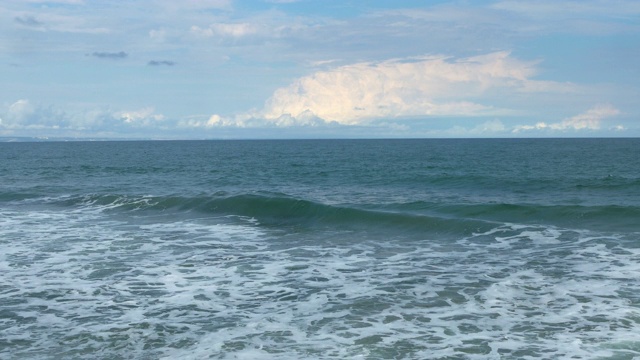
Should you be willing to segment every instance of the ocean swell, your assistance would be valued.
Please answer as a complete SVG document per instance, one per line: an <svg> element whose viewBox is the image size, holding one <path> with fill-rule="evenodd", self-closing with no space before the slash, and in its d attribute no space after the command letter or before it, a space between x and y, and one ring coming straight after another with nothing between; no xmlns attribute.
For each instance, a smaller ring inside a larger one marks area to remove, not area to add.
<svg viewBox="0 0 640 360"><path fill-rule="evenodd" d="M213 194L193 197L177 196L141 196L110 194L93 194L47 199L47 202L60 206L96 211L120 212L124 213L146 211L156 212L197 213L203 216L235 216L253 218L263 226L313 228L362 229L402 229L407 232L464 235L488 230L497 224L514 223L533 225L547 225L573 229L582 229L615 232L634 232L640 215L640 206L602 205L551 205L496 203L481 204L473 203L444 203L420 201L404 203L378 204L328 204L278 193L270 192L233 194L218 192ZM27 195L19 199L31 202L36 200Z"/></svg>

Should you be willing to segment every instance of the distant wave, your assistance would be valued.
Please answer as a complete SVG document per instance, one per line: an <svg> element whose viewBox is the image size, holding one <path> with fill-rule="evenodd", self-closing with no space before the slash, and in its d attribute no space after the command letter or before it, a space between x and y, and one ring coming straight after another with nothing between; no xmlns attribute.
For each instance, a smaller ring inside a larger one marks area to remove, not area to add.
<svg viewBox="0 0 640 360"><path fill-rule="evenodd" d="M476 204L472 205L456 206L447 205L439 209L443 212L455 214L460 217L529 224L550 224L563 227L607 230L612 231L636 231L638 222L640 218L640 207L636 206L601 205L542 205L520 204Z"/></svg>
<svg viewBox="0 0 640 360"><path fill-rule="evenodd" d="M575 185L579 189L604 189L617 190L640 191L640 178L630 178L610 175L602 178L592 179L586 180Z"/></svg>

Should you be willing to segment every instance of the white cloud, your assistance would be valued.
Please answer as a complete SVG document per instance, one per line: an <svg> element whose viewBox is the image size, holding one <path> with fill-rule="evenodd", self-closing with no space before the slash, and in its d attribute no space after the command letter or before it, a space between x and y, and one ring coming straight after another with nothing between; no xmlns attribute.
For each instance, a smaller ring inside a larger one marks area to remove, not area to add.
<svg viewBox="0 0 640 360"><path fill-rule="evenodd" d="M184 0L177 2L171 0L168 2L181 6L186 6L192 8L208 8L225 9L230 7L232 2L231 0Z"/></svg>
<svg viewBox="0 0 640 360"><path fill-rule="evenodd" d="M122 131L126 129L137 128L158 129L166 120L164 115L156 113L152 106L131 111L114 111L107 109L82 109L71 112L61 111L51 106L45 106L34 104L26 99L21 99L6 107L4 111L0 110L0 128L13 131L36 130L65 131Z"/></svg>
<svg viewBox="0 0 640 360"><path fill-rule="evenodd" d="M20 123L25 121L34 114L35 110L34 106L26 99L20 99L9 106L8 110L7 117L10 121L9 123Z"/></svg>
<svg viewBox="0 0 640 360"><path fill-rule="evenodd" d="M466 117L477 117L513 115L519 111L502 108L492 103L515 93L536 93L570 92L576 89L572 84L533 80L536 62L524 61L513 58L509 52L504 51L484 55L458 59L443 56L397 59L374 63L358 63L316 72L293 81L290 85L277 89L267 101L262 110L253 110L233 116L214 115L207 119L190 119L180 122L180 126L189 128L234 127L278 127L336 125L372 125L372 121L382 121L390 124L393 118ZM475 134L508 131L504 124L497 119L464 131Z"/></svg>
<svg viewBox="0 0 640 360"><path fill-rule="evenodd" d="M171 0L145 0L147 6L158 7L165 9L174 14L188 10L210 9L227 10L232 7L232 0L183 0L179 1Z"/></svg>
<svg viewBox="0 0 640 360"><path fill-rule="evenodd" d="M331 64L336 62L339 60L333 59L328 59L330 60L325 60L309 61L309 65L313 67L318 67Z"/></svg>
<svg viewBox="0 0 640 360"><path fill-rule="evenodd" d="M147 125L151 124L155 122L164 120L164 116L160 114L154 114L154 108L150 107L145 108L133 111L125 111L119 112L115 114L118 118L122 119L124 123L130 124Z"/></svg>
<svg viewBox="0 0 640 360"><path fill-rule="evenodd" d="M258 33L258 29L255 25L247 23L215 23L217 24L212 24L207 28L201 28L197 26L191 26L191 32L196 35L203 37L232 37L237 38Z"/></svg>
<svg viewBox="0 0 640 360"><path fill-rule="evenodd" d="M434 129L427 130L424 135L428 137L503 137L510 134L509 129L500 119L492 119L476 126L466 126L456 125L450 128L442 130Z"/></svg>
<svg viewBox="0 0 640 360"><path fill-rule="evenodd" d="M218 128L222 127L235 128L262 128L269 127L273 128L292 127L306 127L331 126L338 123L327 121L318 117L309 111L300 114L296 117L286 114L279 116L278 118L266 120L261 112L251 111L245 113L234 115L236 116L222 116L217 114L211 115L209 118L199 117L180 120L176 125L180 128Z"/></svg>
<svg viewBox="0 0 640 360"><path fill-rule="evenodd" d="M535 74L535 62L521 61L510 56L509 52L496 52L490 54L454 60L446 57L429 57L391 60L377 63L360 63L339 67L326 71L320 71L296 80L288 86L275 91L259 115L270 121L277 122L285 115L296 119L303 114L310 113L322 119L350 125L366 123L370 119L422 116L480 116L506 114L509 110L496 107L482 100L487 93L506 91L566 91L568 86L549 81L541 82L529 79Z"/></svg>
<svg viewBox="0 0 640 360"><path fill-rule="evenodd" d="M556 128L561 129L573 129L578 130L585 129L596 130L600 129L602 120L621 114L619 110L610 105L599 105L581 114L572 117L561 122Z"/></svg>
<svg viewBox="0 0 640 360"><path fill-rule="evenodd" d="M207 118L200 117L196 118L192 118L184 119L178 122L177 125L180 128L201 128L224 127L243 127L243 121L238 118L222 117L218 114L214 114Z"/></svg>
<svg viewBox="0 0 640 360"><path fill-rule="evenodd" d="M515 127L513 131L516 133L524 131L539 130L553 130L557 131L570 130L600 130L602 125L603 120L620 114L620 111L614 107L608 104L604 105L599 105L592 108L585 112L566 119L560 122L552 123L539 122L534 125L520 125ZM614 128L617 130L624 129L620 124Z"/></svg>
<svg viewBox="0 0 640 360"><path fill-rule="evenodd" d="M153 40L158 42L162 42L165 41L167 35L167 31L164 29L153 29L149 31L149 37Z"/></svg>
<svg viewBox="0 0 640 360"><path fill-rule="evenodd" d="M53 108L31 103L28 99L20 99L8 106L4 114L0 113L3 120L0 126L6 129L14 130L25 129L58 129L67 125L64 119L64 113Z"/></svg>
<svg viewBox="0 0 640 360"><path fill-rule="evenodd" d="M1 127L57 126L81 129L109 128L121 130L181 127L185 129L316 126L336 124L361 126L364 132L398 123L399 128L442 129L460 125L468 131L500 129L499 123L480 123L499 117L511 132L516 124L547 131L593 128L599 122L561 120L607 99L634 116L633 97L639 92L633 81L634 66L621 70L619 65L635 56L631 43L640 25L633 17L640 14L640 2L633 0L494 1L470 6L457 2L388 6L347 6L349 13L340 14L323 11L312 14L297 6L235 6L233 0L142 0L134 6L76 0L8 0L2 4L0 50L9 56L7 84L19 82L23 96L56 104L54 108L31 103L17 104L10 115L8 103L0 109ZM569 64L576 59L557 55L564 47L544 47L553 37L537 38L538 34L566 33L585 28L594 29L593 22L614 29L630 28L625 37L613 42L608 38L577 37L575 57L593 55L574 67ZM128 61L118 64L97 64L82 56L102 50L129 52ZM133 106L118 88L124 86L140 92L141 105L154 105L173 117L159 121L160 114ZM151 71L143 68L145 63L172 60L181 65L169 71ZM169 102L167 93L148 88L159 82L171 84L179 101ZM137 67L155 78L144 81L127 75ZM96 76L96 91L83 92L82 82ZM515 49L513 54L498 52L476 57L463 57L497 49ZM59 83L62 91L49 92L46 83ZM584 86L547 80L561 80L580 79ZM620 116L625 127L636 128L629 117ZM77 109L94 103L98 110ZM414 57L420 54L442 54L446 56ZM600 121L601 130L615 125ZM3 98L16 100L8 89ZM256 108L233 116L235 110ZM282 3L288 0L260 0L264 2ZM527 58L516 58L516 54L534 54ZM527 59L546 59L543 65Z"/></svg>
<svg viewBox="0 0 640 360"><path fill-rule="evenodd" d="M505 132L507 129L505 125L498 119L493 119L495 120L488 121L484 123L479 125L472 130L472 132L481 134L485 134L498 133Z"/></svg>

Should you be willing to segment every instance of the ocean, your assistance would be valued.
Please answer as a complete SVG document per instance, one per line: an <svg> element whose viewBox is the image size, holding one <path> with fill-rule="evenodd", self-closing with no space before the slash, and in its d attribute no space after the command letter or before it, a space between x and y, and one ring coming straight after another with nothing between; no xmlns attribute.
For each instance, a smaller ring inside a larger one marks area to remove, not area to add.
<svg viewBox="0 0 640 360"><path fill-rule="evenodd" d="M597 359L640 359L640 139L418 139L408 140L130 141L0 143L0 359Z"/></svg>

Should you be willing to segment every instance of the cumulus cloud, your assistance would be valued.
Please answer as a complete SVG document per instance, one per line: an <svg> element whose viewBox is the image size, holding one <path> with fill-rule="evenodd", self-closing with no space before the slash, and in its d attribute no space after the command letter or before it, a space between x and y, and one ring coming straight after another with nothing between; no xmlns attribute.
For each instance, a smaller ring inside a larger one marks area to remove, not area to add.
<svg viewBox="0 0 640 360"><path fill-rule="evenodd" d="M200 117L180 120L177 124L179 128L217 128L221 127L238 128L260 128L307 127L330 126L337 125L337 122L330 122L320 118L308 110L297 117L286 115L281 116L276 119L265 120L264 116L259 112L253 111L232 116L223 116L215 114L207 118Z"/></svg>
<svg viewBox="0 0 640 360"><path fill-rule="evenodd" d="M103 59L122 59L127 57L128 55L126 52L122 51L118 52L92 52L91 56Z"/></svg>
<svg viewBox="0 0 640 360"><path fill-rule="evenodd" d="M223 127L227 126L240 127L244 127L242 119L237 118L226 117L222 117L218 114L214 114L207 118L190 118L184 119L178 122L178 127L185 128L202 128Z"/></svg>
<svg viewBox="0 0 640 360"><path fill-rule="evenodd" d="M24 122L32 116L35 112L35 107L26 99L20 99L9 106L6 116L7 121L5 125L15 124Z"/></svg>
<svg viewBox="0 0 640 360"><path fill-rule="evenodd" d="M139 126L146 126L158 124L156 123L165 119L164 115L155 113L155 109L152 107L147 107L138 110L130 111L123 111L115 113L115 116L120 119L126 124L129 124Z"/></svg>
<svg viewBox="0 0 640 360"><path fill-rule="evenodd" d="M534 80L536 62L521 61L512 57L509 52L503 51L479 56L457 59L443 56L397 59L380 62L358 63L315 72L310 75L294 80L290 85L277 89L267 101L262 109L227 117L214 115L209 119L190 120L181 124L186 127L320 126L329 124L350 125L371 125L373 121L389 121L395 118L419 118L460 116L467 117L513 115L517 111L503 108L492 103L497 98L515 93L523 95L536 92L565 92L574 90L571 84ZM492 121L473 131L507 131L502 123Z"/></svg>
<svg viewBox="0 0 640 360"><path fill-rule="evenodd" d="M0 114L3 120L0 124L0 126L6 129L57 129L66 126L66 122L64 119L64 113L55 109L50 106L42 106L31 102L27 99L20 99L9 105L4 114Z"/></svg>
<svg viewBox="0 0 640 360"><path fill-rule="evenodd" d="M11 104L4 109L0 109L0 130L12 132L47 131L48 135L67 132L115 132L126 132L131 129L158 129L166 120L165 116L156 112L153 107L147 107L135 110L115 111L108 109L82 109L72 112L62 111L51 106L43 106L39 104L35 104L26 99L20 99Z"/></svg>
<svg viewBox="0 0 640 360"><path fill-rule="evenodd" d="M574 116L563 120L564 121L553 123L539 122L534 125L520 125L515 127L513 131L516 133L524 131L539 130L554 130L558 131L569 130L597 130L601 129L603 120L613 117L620 114L620 111L611 105L607 104L596 106L583 113ZM619 124L615 129L623 129Z"/></svg>
<svg viewBox="0 0 640 360"><path fill-rule="evenodd" d="M95 132L110 133L128 133L135 129L140 130L149 130L154 131L164 127L167 119L163 114L157 113L153 107L145 107L140 109L115 111L110 109L86 109L67 115L67 129L75 131Z"/></svg>
<svg viewBox="0 0 640 360"><path fill-rule="evenodd" d="M535 62L526 62L511 57L509 52L496 52L484 55L460 59L444 57L430 57L392 60L376 63L360 63L339 67L326 71L320 71L296 80L288 86L277 90L266 103L261 116L270 121L276 121L283 117L299 118L302 114L310 113L322 119L350 125L366 123L369 119L423 116L481 116L503 114L509 112L482 101L486 93L504 91L533 92L537 89L552 90L556 87L566 90L566 86L552 82L540 82L530 79L535 73Z"/></svg>

